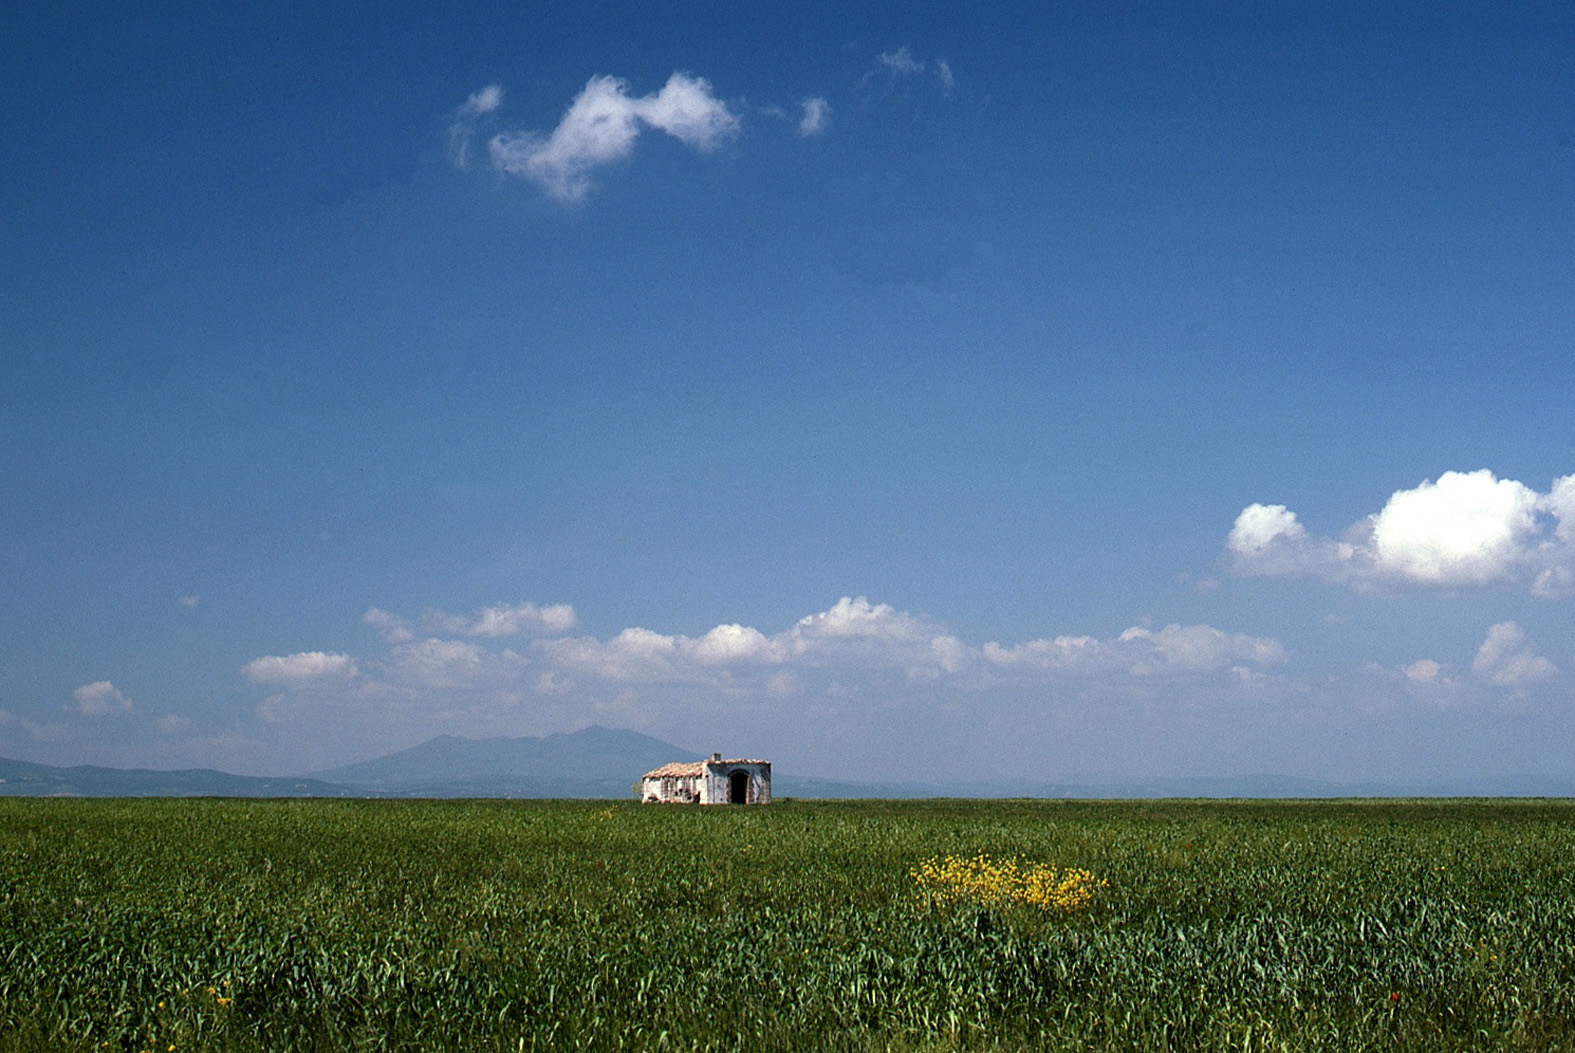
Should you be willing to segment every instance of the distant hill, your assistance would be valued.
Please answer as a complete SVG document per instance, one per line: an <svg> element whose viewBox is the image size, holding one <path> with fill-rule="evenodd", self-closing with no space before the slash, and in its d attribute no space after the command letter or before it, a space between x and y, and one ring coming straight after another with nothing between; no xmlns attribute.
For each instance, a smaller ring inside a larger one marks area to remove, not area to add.
<svg viewBox="0 0 1575 1053"><path fill-rule="evenodd" d="M355 791L310 779L241 776L208 769L166 771L142 769L119 769L90 766L56 767L0 758L0 796L79 796L92 797L121 796L222 796L231 797L354 796Z"/></svg>
<svg viewBox="0 0 1575 1053"><path fill-rule="evenodd" d="M364 762L311 773L306 778L354 788L361 793L392 796L486 797L629 797L633 786L645 772L670 762L700 760L702 755L639 733L593 726L571 733L537 737L470 739L445 734L405 750Z"/></svg>
<svg viewBox="0 0 1575 1053"><path fill-rule="evenodd" d="M593 726L571 733L536 737L471 739L445 735L380 758L294 777L251 777L204 769L162 771L84 766L56 767L0 758L0 796L436 797L455 798L631 798L634 784L643 773L668 762L700 760L700 754L636 732ZM1342 783L1269 775L1055 783L1025 779L1006 782L855 782L800 776L779 769L774 772L774 798L923 798L927 797L1135 799L1142 798L1280 798L1477 796L1496 797L1575 797L1575 781L1542 776L1464 777L1432 784Z"/></svg>

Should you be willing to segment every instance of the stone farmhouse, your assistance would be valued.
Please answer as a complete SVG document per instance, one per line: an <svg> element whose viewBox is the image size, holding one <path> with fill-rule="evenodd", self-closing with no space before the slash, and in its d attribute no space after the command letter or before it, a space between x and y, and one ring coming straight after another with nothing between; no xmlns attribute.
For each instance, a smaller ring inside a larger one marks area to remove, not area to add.
<svg viewBox="0 0 1575 1053"><path fill-rule="evenodd" d="M708 761L668 764L644 774L641 783L641 801L648 803L738 804L769 804L771 794L771 766L769 760L723 759L721 753L713 753Z"/></svg>

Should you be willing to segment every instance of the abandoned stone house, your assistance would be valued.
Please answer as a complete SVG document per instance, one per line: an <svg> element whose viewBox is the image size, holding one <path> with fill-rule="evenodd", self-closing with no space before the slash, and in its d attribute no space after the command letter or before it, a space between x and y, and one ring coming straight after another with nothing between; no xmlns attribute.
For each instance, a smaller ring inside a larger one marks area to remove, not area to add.
<svg viewBox="0 0 1575 1053"><path fill-rule="evenodd" d="M747 804L768 804L771 796L771 766L769 760L723 759L720 753L713 753L708 761L668 764L647 773L641 781L641 796L644 803Z"/></svg>

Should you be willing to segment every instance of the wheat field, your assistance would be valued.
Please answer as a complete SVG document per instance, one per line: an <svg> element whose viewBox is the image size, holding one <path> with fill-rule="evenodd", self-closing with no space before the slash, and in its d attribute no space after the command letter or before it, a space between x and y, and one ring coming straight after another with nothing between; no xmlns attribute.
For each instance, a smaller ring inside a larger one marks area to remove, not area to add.
<svg viewBox="0 0 1575 1053"><path fill-rule="evenodd" d="M613 802L250 800L77 800L0 798L0 1050L359 1050L1487 1050L1575 1049L1575 804L1555 801L1104 802L1038 801L780 802L765 808L684 808Z"/></svg>

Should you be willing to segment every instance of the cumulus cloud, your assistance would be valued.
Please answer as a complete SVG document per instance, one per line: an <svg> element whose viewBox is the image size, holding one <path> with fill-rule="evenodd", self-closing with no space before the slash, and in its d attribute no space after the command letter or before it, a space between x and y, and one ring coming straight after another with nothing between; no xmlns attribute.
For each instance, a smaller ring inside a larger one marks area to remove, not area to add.
<svg viewBox="0 0 1575 1053"><path fill-rule="evenodd" d="M1559 673L1553 661L1541 655L1518 624L1511 620L1489 626L1482 642L1468 661L1457 665L1425 657L1397 667L1387 667L1374 662L1366 663L1361 669L1366 676L1400 687L1407 696L1432 706L1457 709L1500 705L1508 699L1524 697L1526 689L1552 681Z"/></svg>
<svg viewBox="0 0 1575 1053"><path fill-rule="evenodd" d="M1490 627L1472 662L1472 673L1499 686L1523 687L1550 680L1557 672L1555 665L1547 658L1536 654L1532 645L1521 628L1514 621L1506 621Z"/></svg>
<svg viewBox="0 0 1575 1053"><path fill-rule="evenodd" d="M1135 734L1156 748L1187 737L1207 743L1230 728L1288 719L1303 727L1445 709L1462 716L1532 703L1563 675L1514 622L1499 622L1454 655L1413 655L1407 665L1354 664L1348 672L1300 673L1278 639L1206 623L1183 621L1009 639L971 638L928 616L860 596L848 596L772 628L730 619L684 633L639 625L600 634L577 630L569 607L526 603L495 604L461 616L435 610L408 616L374 607L363 616L383 637L355 656L321 650L258 658L242 670L249 680L268 687L255 711L265 734L307 742L324 757L371 756L446 733L470 736L539 734L603 722L647 731L673 741L702 743L746 731L828 755L842 749L856 763L855 741L971 742L970 750L1036 735L1053 744L1107 735L1114 750ZM1288 512L1271 510L1243 522L1238 539L1267 545L1295 533ZM171 734L185 731L171 721L160 729Z"/></svg>
<svg viewBox="0 0 1575 1053"><path fill-rule="evenodd" d="M1251 504L1239 514L1226 540L1234 571L1246 575L1314 577L1361 587L1385 583L1458 587L1521 583L1542 596L1567 592L1575 578L1575 476L1559 478L1544 495L1515 480L1497 478L1487 469L1468 472L1447 472L1412 489L1394 492L1381 510L1356 523L1338 540L1312 536L1285 505Z"/></svg>
<svg viewBox="0 0 1575 1053"><path fill-rule="evenodd" d="M826 99L819 97L810 97L801 102L801 118L798 125L798 131L801 136L808 137L817 135L824 131L829 120L830 106Z"/></svg>
<svg viewBox="0 0 1575 1053"><path fill-rule="evenodd" d="M828 609L801 618L788 629L772 634L738 624L722 624L697 637L630 627L607 639L572 637L537 641L532 648L539 662L564 678L631 684L739 682L739 677L828 673L844 680L895 673L909 682L949 682L962 689L978 689L1002 673L1019 678L1111 675L1148 677L1217 673L1236 667L1273 665L1286 657L1281 645L1272 639L1224 632L1207 625L1170 625L1157 631L1135 626L1114 639L1101 640L1088 636L1035 640L1009 646L998 643L969 644L928 619L859 597L844 597ZM777 676L778 688L791 680Z"/></svg>
<svg viewBox="0 0 1575 1053"><path fill-rule="evenodd" d="M499 133L489 141L491 160L499 171L534 181L551 197L566 204L582 200L592 187L591 173L597 168L628 158L643 127L659 130L702 152L709 151L740 132L740 121L726 103L715 96L707 80L675 71L657 94L632 97L624 80L610 76L592 76L553 131L545 135L532 131Z"/></svg>
<svg viewBox="0 0 1575 1053"><path fill-rule="evenodd" d="M277 687L256 709L265 723L351 739L362 750L374 742L405 745L442 730L460 734L520 734L527 729L597 720L652 727L740 712L775 720L862 720L867 715L924 701L941 709L1011 699L1016 706L1068 695L1177 698L1193 693L1230 699L1286 657L1274 639L1227 632L1205 624L1131 628L1113 637L1065 636L1010 644L969 642L930 618L860 597L845 597L774 632L730 621L693 635L633 626L607 636L572 635L572 608L528 604L498 605L464 617L433 611L412 619L374 607L363 618L383 636L383 651L360 657L318 651L260 658L243 668L248 680ZM515 650L503 645L507 637L531 633Z"/></svg>
<svg viewBox="0 0 1575 1053"><path fill-rule="evenodd" d="M248 663L242 668L243 675L254 682L291 685L323 680L350 679L360 675L356 659L346 654L314 651L282 656L263 656Z"/></svg>
<svg viewBox="0 0 1575 1053"><path fill-rule="evenodd" d="M575 633L569 608L506 603L465 616L433 611L415 618L374 607L363 618L383 636L383 644L360 656L318 651L260 658L243 668L247 679L270 688L254 712L267 733L307 739L320 756L374 756L445 732L476 737L568 730L590 721L647 730L678 741L738 725L833 742L895 727L896 712L943 727L969 713L1020 727L1115 705L1143 705L1152 713L1173 713L1284 697L1284 649L1273 639L1198 625L1135 626L1121 633L1049 637L1019 642L972 642L931 617L858 597L846 597L773 630L730 620L690 634L634 626L608 634ZM527 631L502 635L502 626L517 626L522 611Z"/></svg>
<svg viewBox="0 0 1575 1053"><path fill-rule="evenodd" d="M83 685L75 689L72 694L75 704L69 707L85 715L100 716L130 712L133 708L133 702L114 687L110 681L105 680Z"/></svg>

